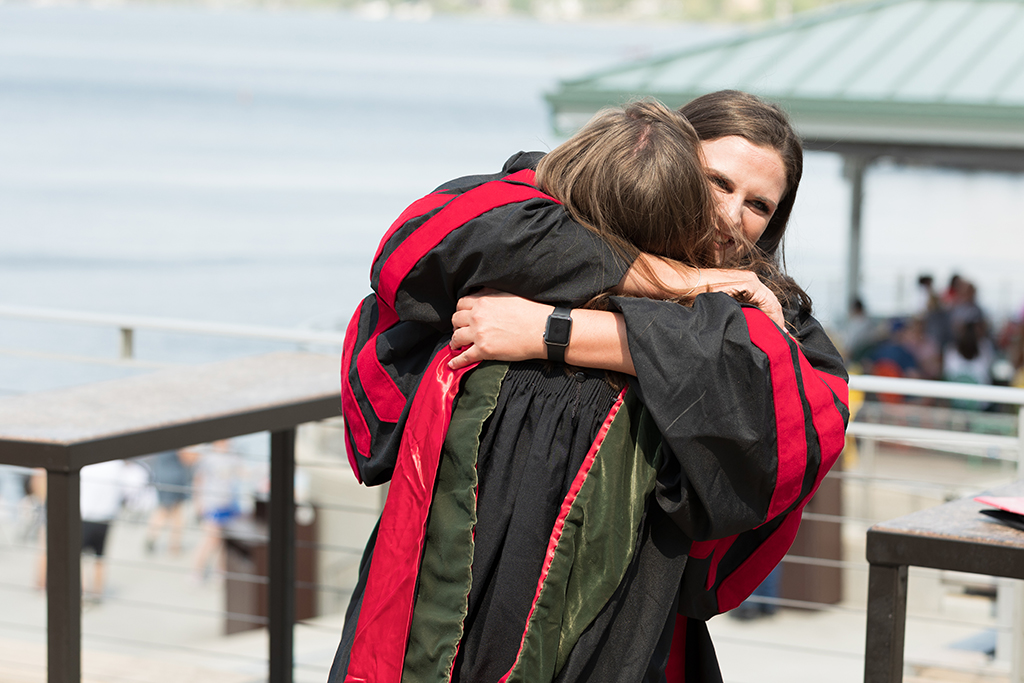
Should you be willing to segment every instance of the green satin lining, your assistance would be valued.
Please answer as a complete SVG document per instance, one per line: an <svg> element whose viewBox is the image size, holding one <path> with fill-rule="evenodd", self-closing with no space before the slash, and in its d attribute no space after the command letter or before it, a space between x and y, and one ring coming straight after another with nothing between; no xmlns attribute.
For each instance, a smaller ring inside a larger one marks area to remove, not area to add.
<svg viewBox="0 0 1024 683"><path fill-rule="evenodd" d="M570 509L547 576L529 622L520 657L507 680L533 683L553 680L561 670L577 641L614 593L633 558L646 501L654 488L661 441L652 420L645 418L646 409L632 391L627 390L621 407L611 424L590 471Z"/></svg>
<svg viewBox="0 0 1024 683"><path fill-rule="evenodd" d="M447 681L462 635L472 577L471 570L474 550L473 531L476 521L477 456L482 425L494 410L501 384L508 367L508 363L485 363L468 374L463 383L443 447L427 528L416 598L401 681L409 682Z"/></svg>

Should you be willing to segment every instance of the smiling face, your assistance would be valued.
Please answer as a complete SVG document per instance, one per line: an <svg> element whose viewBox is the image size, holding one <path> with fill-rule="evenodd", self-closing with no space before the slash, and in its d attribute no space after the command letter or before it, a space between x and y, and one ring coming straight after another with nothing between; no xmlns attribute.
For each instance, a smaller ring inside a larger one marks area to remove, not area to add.
<svg viewBox="0 0 1024 683"><path fill-rule="evenodd" d="M764 232L786 190L786 171L781 155L773 149L756 145L742 137L733 135L700 142L706 170L723 223L715 243L721 260L743 247L742 241L735 237L740 234L751 244L755 244Z"/></svg>

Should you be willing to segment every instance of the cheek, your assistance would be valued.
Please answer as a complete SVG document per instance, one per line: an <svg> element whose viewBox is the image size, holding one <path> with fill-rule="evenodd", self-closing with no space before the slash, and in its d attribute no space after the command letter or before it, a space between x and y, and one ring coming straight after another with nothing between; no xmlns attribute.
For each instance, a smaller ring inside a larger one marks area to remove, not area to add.
<svg viewBox="0 0 1024 683"><path fill-rule="evenodd" d="M742 228L744 235L751 243L756 243L765 231L769 221L767 218L750 213L746 216Z"/></svg>

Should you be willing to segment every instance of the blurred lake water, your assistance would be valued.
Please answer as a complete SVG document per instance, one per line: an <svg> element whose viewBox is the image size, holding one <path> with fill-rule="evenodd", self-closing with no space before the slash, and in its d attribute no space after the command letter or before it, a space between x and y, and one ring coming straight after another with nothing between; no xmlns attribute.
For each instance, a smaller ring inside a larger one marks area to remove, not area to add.
<svg viewBox="0 0 1024 683"><path fill-rule="evenodd" d="M563 79L606 66L694 46L738 30L730 26L552 23L521 19L438 16L425 21L371 20L338 10L224 9L166 5L42 5L0 3L0 303L277 326L343 327L354 306L368 292L367 269L378 239L406 204L451 177L497 170L508 156L521 149L548 149L557 144L542 95ZM977 281L984 302L996 316L1018 310L1024 297L1020 220L1013 208L1024 187L1020 177L881 168L868 174L865 214L864 291L869 308L882 313L907 306L917 272L932 271L941 284L954 269ZM810 290L825 321L840 318L848 202L838 159L824 153L809 155L788 247L790 271ZM113 356L116 331L0 319L0 347ZM15 393L116 376L131 370L47 362L0 354L0 392ZM226 339L182 344L180 336L144 332L136 338L139 357L193 363L271 346Z"/></svg>

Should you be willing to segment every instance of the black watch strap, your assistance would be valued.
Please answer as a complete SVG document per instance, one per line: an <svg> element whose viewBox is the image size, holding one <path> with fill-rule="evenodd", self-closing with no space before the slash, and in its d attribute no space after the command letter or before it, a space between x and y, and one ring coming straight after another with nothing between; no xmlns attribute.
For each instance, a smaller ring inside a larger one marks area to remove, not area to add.
<svg viewBox="0 0 1024 683"><path fill-rule="evenodd" d="M553 312L548 317L544 335L544 339L547 349L547 356L550 361L561 363L565 363L565 352L570 340L572 324L571 309L564 307L555 307Z"/></svg>

